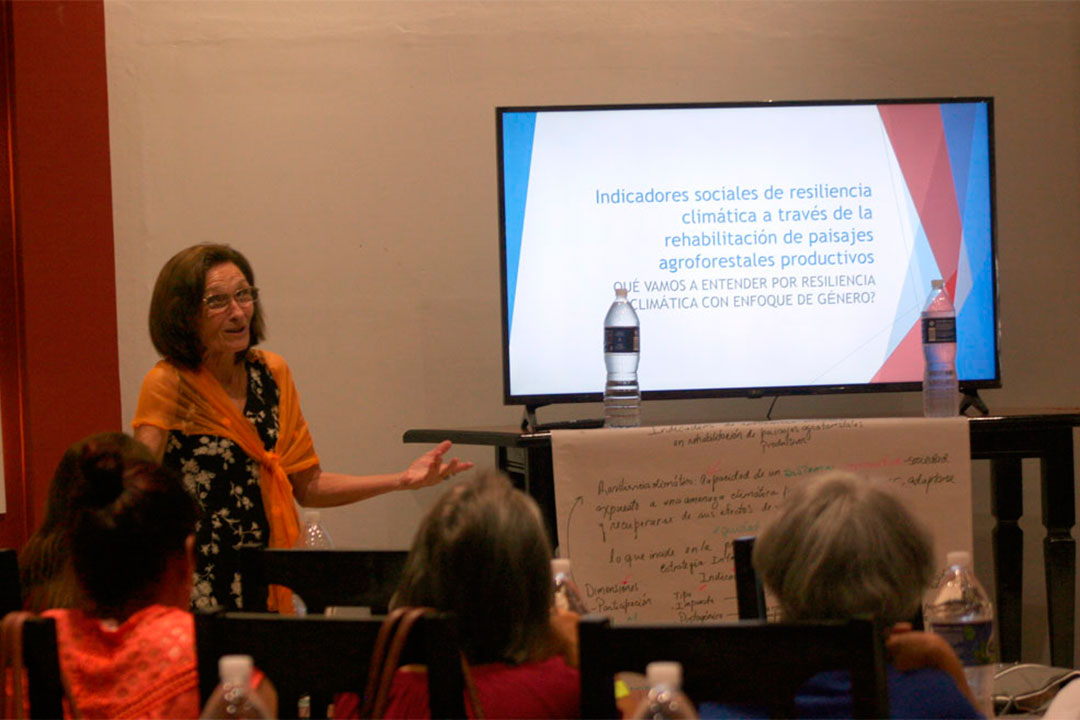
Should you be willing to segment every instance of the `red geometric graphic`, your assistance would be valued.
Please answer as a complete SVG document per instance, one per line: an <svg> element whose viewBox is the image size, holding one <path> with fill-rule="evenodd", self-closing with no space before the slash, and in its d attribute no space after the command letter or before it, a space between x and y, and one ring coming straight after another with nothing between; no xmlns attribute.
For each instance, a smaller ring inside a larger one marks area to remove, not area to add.
<svg viewBox="0 0 1080 720"><path fill-rule="evenodd" d="M951 296L955 297L955 285L962 235L962 226L940 108L935 104L898 104L877 106L942 277Z"/></svg>
<svg viewBox="0 0 1080 720"><path fill-rule="evenodd" d="M871 382L906 382L921 381L921 370L924 362L921 341L921 323L917 321L912 327L871 380Z"/></svg>

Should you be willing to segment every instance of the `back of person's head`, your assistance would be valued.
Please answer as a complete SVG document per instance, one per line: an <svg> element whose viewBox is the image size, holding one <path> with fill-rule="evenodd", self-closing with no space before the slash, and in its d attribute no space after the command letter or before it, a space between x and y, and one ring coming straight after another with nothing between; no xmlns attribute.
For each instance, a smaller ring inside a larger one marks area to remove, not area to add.
<svg viewBox="0 0 1080 720"><path fill-rule="evenodd" d="M788 497L780 513L756 539L752 560L766 586L777 596L784 617L788 620L846 618L859 614L872 614L888 625L914 618L933 573L933 552L929 534L893 495L872 481L848 473L834 472L812 478L797 487Z"/></svg>
<svg viewBox="0 0 1080 720"><path fill-rule="evenodd" d="M74 575L70 571L69 534L74 522L75 508L72 502L73 491L79 485L82 474L80 467L84 454L96 452L95 448L106 446L121 452L131 458L153 463L153 455L145 445L122 433L102 433L89 436L71 445L62 456L50 482L42 523L31 535L19 554L21 581L27 609L37 612L50 608L74 606L76 599Z"/></svg>
<svg viewBox="0 0 1080 720"><path fill-rule="evenodd" d="M498 472L490 471L463 480L447 491L425 516L414 540L394 604L432 607L455 614L462 646L469 660L475 663L501 662L520 663L534 658L550 638L550 614L552 599L551 560L550 546L537 503L526 494L513 488L509 481Z"/></svg>
<svg viewBox="0 0 1080 720"><path fill-rule="evenodd" d="M80 604L96 614L111 617L122 616L144 604L150 604L159 594L159 586L171 562L184 557L187 539L193 532L197 516L197 506L177 475L154 461L144 446L123 433L102 433L75 445L66 453L61 465L68 488L72 519L67 535L73 568L82 595Z"/></svg>

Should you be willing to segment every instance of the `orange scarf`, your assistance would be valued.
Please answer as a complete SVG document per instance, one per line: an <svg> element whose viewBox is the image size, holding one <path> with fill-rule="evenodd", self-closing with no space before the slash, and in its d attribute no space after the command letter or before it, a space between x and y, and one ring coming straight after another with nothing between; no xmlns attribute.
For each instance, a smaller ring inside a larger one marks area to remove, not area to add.
<svg viewBox="0 0 1080 720"><path fill-rule="evenodd" d="M299 525L289 475L319 464L307 424L301 412L298 395L289 369L283 358L273 353L254 349L249 352L266 364L279 389L279 434L274 450L267 453L255 427L232 401L216 377L205 366L194 372L179 368L165 360L159 361L144 378L132 426L150 425L187 434L203 434L224 437L234 441L246 454L260 463L259 485L270 529L269 548L292 548L299 535ZM269 610L292 613L291 593L285 588L272 585L268 604Z"/></svg>

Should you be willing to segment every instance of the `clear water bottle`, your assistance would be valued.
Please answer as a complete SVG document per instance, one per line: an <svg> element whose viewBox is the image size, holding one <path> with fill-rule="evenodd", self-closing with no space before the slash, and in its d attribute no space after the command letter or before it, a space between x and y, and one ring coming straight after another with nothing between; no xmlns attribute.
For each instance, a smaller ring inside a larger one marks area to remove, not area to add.
<svg viewBox="0 0 1080 720"><path fill-rule="evenodd" d="M328 533L321 524L319 511L307 509L303 515L303 521L296 547L302 549L331 549L333 544Z"/></svg>
<svg viewBox="0 0 1080 720"><path fill-rule="evenodd" d="M556 558L551 563L554 587L554 603L557 608L571 611L580 615L584 615L588 612L579 590L572 578L570 572L570 559Z"/></svg>
<svg viewBox="0 0 1080 720"><path fill-rule="evenodd" d="M922 342L924 352L923 403L924 417L953 417L958 415L959 399L958 379L956 368L956 325L955 310L942 279L932 280L932 291L921 317Z"/></svg>
<svg viewBox="0 0 1080 720"><path fill-rule="evenodd" d="M970 553L963 551L948 552L945 569L932 589L928 592L924 610L924 621L928 629L942 636L954 650L964 667L965 674L976 700L978 710L988 717L993 717L993 678L995 669L994 622L993 606L985 590L973 573Z"/></svg>
<svg viewBox="0 0 1080 720"><path fill-rule="evenodd" d="M296 549L331 549L333 544L327 530L320 524L320 514L318 510L304 509L303 520L298 538L295 544ZM295 615L299 617L307 616L307 607L301 596L294 592L292 596L293 610Z"/></svg>
<svg viewBox="0 0 1080 720"><path fill-rule="evenodd" d="M627 289L616 288L616 297L609 309L604 320L604 353L607 375L604 397L604 427L636 427L640 425L640 392L637 375L639 359L639 321L635 311L627 299Z"/></svg>
<svg viewBox="0 0 1080 720"><path fill-rule="evenodd" d="M225 655L219 659L219 674L222 692L222 711L211 715L225 718L248 719L270 718L272 715L256 694L251 691L251 680L253 672L253 664L252 657L247 655Z"/></svg>
<svg viewBox="0 0 1080 720"><path fill-rule="evenodd" d="M649 688L647 696L641 702L632 717L638 720L680 720L684 719L689 720L697 717L697 713L693 705L681 691L682 667L679 662L652 662L646 668L646 678Z"/></svg>

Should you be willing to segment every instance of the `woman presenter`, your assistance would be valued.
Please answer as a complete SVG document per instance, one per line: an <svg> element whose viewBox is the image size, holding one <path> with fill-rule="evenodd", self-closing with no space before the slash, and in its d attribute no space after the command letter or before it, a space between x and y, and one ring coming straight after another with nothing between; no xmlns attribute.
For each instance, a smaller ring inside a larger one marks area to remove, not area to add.
<svg viewBox="0 0 1080 720"><path fill-rule="evenodd" d="M319 464L288 365L279 355L253 347L264 337L264 319L252 268L244 255L224 244L200 244L179 252L161 269L153 291L149 319L151 339L162 358L144 378L133 423L134 433L167 466L178 470L203 510L195 541L196 562L192 608L261 609L241 607L241 583L237 551L243 547L293 548L300 530L294 502L310 507L327 507L347 504L395 490L415 489L433 485L473 465L455 458L442 461L452 444L447 440L417 458L401 473L361 476L324 472ZM291 611L289 591L275 586L268 596L268 610Z"/></svg>

